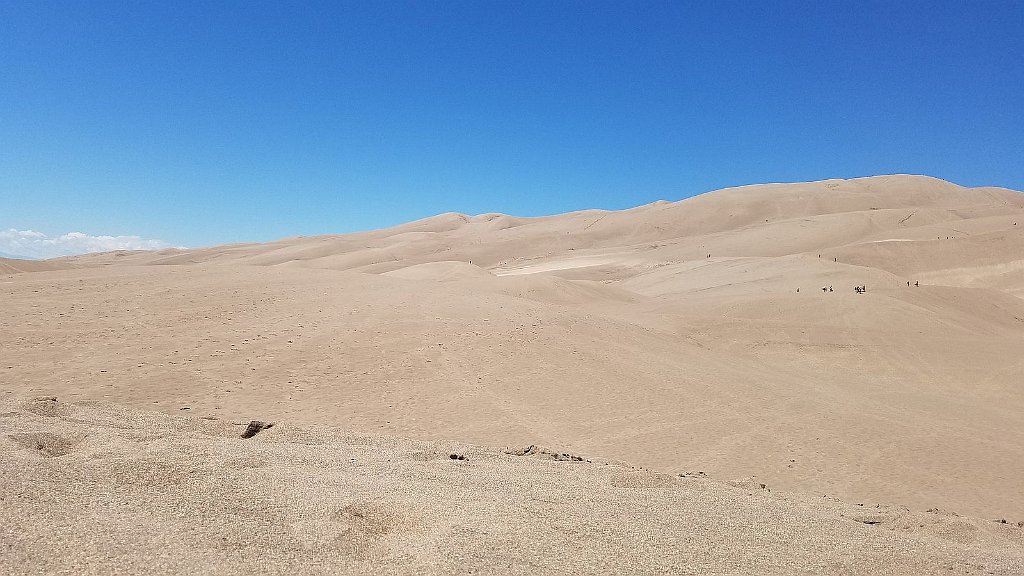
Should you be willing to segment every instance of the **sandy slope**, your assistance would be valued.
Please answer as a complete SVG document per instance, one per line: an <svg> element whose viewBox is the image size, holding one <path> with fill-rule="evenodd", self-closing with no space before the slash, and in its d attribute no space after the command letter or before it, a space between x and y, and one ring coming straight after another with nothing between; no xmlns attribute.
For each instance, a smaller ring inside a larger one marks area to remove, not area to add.
<svg viewBox="0 0 1024 576"><path fill-rule="evenodd" d="M44 261L9 258L4 258L0 257L0 274L14 274L18 273L60 270L69 268L69 265L59 260L52 260Z"/></svg>
<svg viewBox="0 0 1024 576"><path fill-rule="evenodd" d="M71 400L105 400L145 408L241 420L257 418L430 440L454 440L489 446L541 444L672 473L700 468L716 478L756 477L775 489L836 496L853 503L904 505L918 511L936 507L989 519L1024 520L1024 225L1024 194L997 188L964 188L926 177L889 176L854 180L743 187L618 212L588 211L542 218L446 214L381 231L179 251L109 253L44 263L69 269L0 275L0 399L50 394Z"/></svg>
<svg viewBox="0 0 1024 576"><path fill-rule="evenodd" d="M551 454L508 451L447 442L430 443L279 424L248 439L238 437L246 426L217 419L167 416L96 403L69 404L42 399L1 405L0 468L0 571L6 574L64 573L87 574L134 573L278 574L317 573L390 574L518 573L533 574L669 573L674 574L1020 574L1024 569L1024 528L941 512L913 512L901 507L864 507L827 498L778 493L753 482L728 482L656 473L615 462L558 460Z"/></svg>

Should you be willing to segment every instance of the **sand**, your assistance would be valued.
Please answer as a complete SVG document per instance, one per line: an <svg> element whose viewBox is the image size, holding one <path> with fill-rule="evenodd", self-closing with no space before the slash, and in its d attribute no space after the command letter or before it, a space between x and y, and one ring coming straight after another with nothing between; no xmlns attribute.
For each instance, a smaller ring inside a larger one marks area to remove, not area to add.
<svg viewBox="0 0 1024 576"><path fill-rule="evenodd" d="M661 474L619 463L591 460L555 451L486 448L450 442L426 442L350 433L328 428L305 429L280 424L243 440L244 422L162 415L93 402L67 403L42 399L1 406L0 525L0 569L6 574L67 573L225 574L254 573L448 574L463 573L564 574L638 573L701 574L1020 574L1024 567L1024 531L1018 526L962 517L945 511L915 512L902 507L853 505L828 498L777 493L756 482L723 482L694 475Z"/></svg>
<svg viewBox="0 0 1024 576"><path fill-rule="evenodd" d="M360 564L339 558L351 543L333 542L331 566L357 571L451 572L458 565L436 543L456 541L482 572L536 571L536 565L586 572L634 570L715 573L916 573L1020 570L1019 521L1024 520L1024 194L999 188L965 188L926 176L887 177L742 187L618 212L590 211L540 218L447 214L380 231L198 249L89 255L34 264L0 262L0 401L15 407L0 422L3 475L17 486L50 478L49 495L70 490L66 475L81 472L78 498L101 493L114 465L143 452L173 468L195 468L231 487L247 474L265 495L301 475L297 495L258 518L283 518L267 546L279 563L313 536L330 514L323 507L302 526L307 497L330 484L345 493L396 497L379 505L392 511L421 506L436 541L401 525ZM132 547L153 553L127 571L188 569L188 554L169 561L158 548L192 545L181 533L221 534L209 509L115 543L96 541L61 564L41 553L16 563L49 571L83 563L90 554L121 560ZM91 449L46 459L9 436L42 433L55 423L25 413L25 401L51 395L82 417L68 423ZM262 472L231 470L226 428L207 438L190 427L257 420L279 423L244 446L264 446ZM498 503L514 489L493 479L517 474L530 484L570 493L548 510L508 520L487 507L489 489ZM380 469L326 470L292 437L293 433L329 437L325 454L355 454L358 436L393 461ZM60 515L71 503L34 504L34 516L8 515L7 523L28 535L53 529L52 537L74 542L96 517L47 527L40 514ZM623 465L579 465L567 478L564 463L503 455L499 447L535 445ZM723 482L751 478L773 490L756 501L777 519L770 530L752 521L751 496ZM453 442L478 455L469 461L425 463L403 455ZM918 525L938 508L970 526L945 541ZM611 489L626 469L671 483L671 491ZM411 503L466 487L457 507L474 517L469 528L452 520L441 503ZM897 511L911 520L865 524L848 518L852 509ZM172 430L157 448L130 438L157 420ZM581 526L620 526L629 519L650 548L637 547L623 533ZM100 424L116 412L132 424L120 441ZM580 566L542 549L545 541L591 560ZM135 500L161 495L147 480L129 488ZM139 502L112 515L162 513ZM238 562L255 562L256 552L235 540ZM169 508L187 507L188 493L167 494ZM677 475L695 469L710 477L696 484ZM238 515L259 503L228 498ZM34 554L19 536L15 557ZM872 536L882 535L894 548L876 548ZM445 474L466 469L463 481Z"/></svg>

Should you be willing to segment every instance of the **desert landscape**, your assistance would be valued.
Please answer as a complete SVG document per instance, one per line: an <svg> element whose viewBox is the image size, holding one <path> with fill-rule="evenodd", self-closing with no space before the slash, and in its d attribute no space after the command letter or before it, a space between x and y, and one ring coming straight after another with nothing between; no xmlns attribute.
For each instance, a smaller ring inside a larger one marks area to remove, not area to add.
<svg viewBox="0 0 1024 576"><path fill-rule="evenodd" d="M926 176L894 175L842 180L745 186L619 211L591 210L545 217L445 214L378 231L183 250L113 252L37 261L0 259L0 571L11 573L345 572L349 573L1022 574L1024 564L1024 193L1001 188L968 188ZM275 425L241 439L251 420Z"/></svg>

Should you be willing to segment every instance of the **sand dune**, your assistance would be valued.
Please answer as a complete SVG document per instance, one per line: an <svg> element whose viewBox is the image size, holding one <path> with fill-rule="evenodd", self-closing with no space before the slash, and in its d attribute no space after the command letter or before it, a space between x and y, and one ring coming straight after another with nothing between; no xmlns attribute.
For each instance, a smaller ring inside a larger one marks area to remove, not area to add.
<svg viewBox="0 0 1024 576"><path fill-rule="evenodd" d="M0 274L13 274L27 272L33 272L59 270L71 267L59 260L50 260L46 261L30 260L11 258L0 258Z"/></svg>
<svg viewBox="0 0 1024 576"><path fill-rule="evenodd" d="M716 479L755 478L773 488L771 499L786 513L861 544L867 541L832 524L843 504L812 522L798 503L833 496L853 505L909 507L909 517L937 507L975 518L967 532L988 534L990 519L1024 520L1024 426L1024 266L1024 194L997 188L965 188L925 176L884 177L742 187L620 211L586 211L547 217L445 214L380 231L178 251L109 253L39 263L40 271L3 268L0 287L5 313L0 319L0 400L53 395L69 401L108 401L131 407L242 422L257 418L299 428L337 427L353 433L488 446L543 445L669 474L701 469ZM921 543L920 572L934 571L948 557ZM657 496L647 492L609 495L603 505L630 506ZM1011 561L1020 555L990 541L979 554ZM845 557L835 561L835 573L878 572ZM402 569L444 570L416 553ZM293 459L290 436L283 436L273 458ZM742 501L721 493L722 505L743 519ZM441 488L395 481L408 496ZM473 529L496 530L494 516L484 516ZM607 487L608 477L598 475L574 480ZM409 479L397 454L390 474ZM749 572L744 565L712 564L722 571ZM520 466L493 455L490 466ZM914 529L900 538L933 538ZM612 553L613 565L637 561ZM408 441L376 439L381 447ZM471 486L491 485L483 474ZM131 412L131 419L161 418ZM1002 560L991 565L1012 574Z"/></svg>
<svg viewBox="0 0 1024 576"><path fill-rule="evenodd" d="M408 280L429 281L450 281L467 280L494 277L490 272L472 264L456 261L443 261L441 262L431 262L403 267L382 274L386 276Z"/></svg>

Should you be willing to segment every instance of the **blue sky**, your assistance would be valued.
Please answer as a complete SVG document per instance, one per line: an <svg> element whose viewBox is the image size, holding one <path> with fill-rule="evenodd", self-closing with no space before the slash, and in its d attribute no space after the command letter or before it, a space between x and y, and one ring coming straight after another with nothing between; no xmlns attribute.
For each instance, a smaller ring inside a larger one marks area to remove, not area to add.
<svg viewBox="0 0 1024 576"><path fill-rule="evenodd" d="M1024 2L629 2L471 1L417 2L7 2L0 3L0 230L33 230L53 239L74 230L88 235L131 236L190 246L372 229L447 211L540 215L587 208L626 208L663 198L673 200L731 185L896 173L924 173L967 185L1024 186Z"/></svg>

